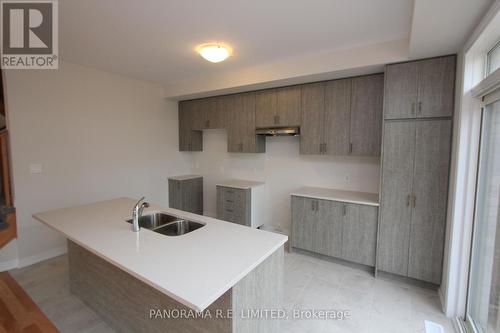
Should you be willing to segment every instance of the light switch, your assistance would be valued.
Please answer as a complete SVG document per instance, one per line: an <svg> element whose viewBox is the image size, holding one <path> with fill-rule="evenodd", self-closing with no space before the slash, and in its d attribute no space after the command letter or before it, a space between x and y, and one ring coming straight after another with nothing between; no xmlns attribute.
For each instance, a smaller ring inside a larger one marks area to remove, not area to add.
<svg viewBox="0 0 500 333"><path fill-rule="evenodd" d="M30 167L30 173L33 174L41 174L42 172L42 165L40 164L31 164Z"/></svg>

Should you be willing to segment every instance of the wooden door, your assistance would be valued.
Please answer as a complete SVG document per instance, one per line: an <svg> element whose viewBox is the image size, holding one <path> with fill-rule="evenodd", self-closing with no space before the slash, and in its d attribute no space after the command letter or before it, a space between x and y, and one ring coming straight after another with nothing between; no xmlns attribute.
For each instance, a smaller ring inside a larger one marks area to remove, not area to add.
<svg viewBox="0 0 500 333"><path fill-rule="evenodd" d="M322 254L337 257L341 257L342 253L342 226L344 217L342 204L338 202L325 200L317 200L318 220L317 220L313 238L313 251Z"/></svg>
<svg viewBox="0 0 500 333"><path fill-rule="evenodd" d="M383 74L372 75L354 78L352 80L351 114L350 127L350 154L361 156L380 156L383 110L384 78Z"/></svg>
<svg viewBox="0 0 500 333"><path fill-rule="evenodd" d="M256 118L256 128L272 127L277 125L276 122L277 97L276 89L270 89L256 92L256 106L255 110Z"/></svg>
<svg viewBox="0 0 500 333"><path fill-rule="evenodd" d="M408 276L436 284L441 284L441 278L445 232L448 189L449 167L451 150L451 138L452 120L434 120L430 121L418 121L416 127L416 143L413 191L414 198L412 203L413 207L410 241Z"/></svg>
<svg viewBox="0 0 500 333"><path fill-rule="evenodd" d="M335 155L348 155L349 153L350 110L351 79L343 79L341 80L335 80L326 83L325 92L325 111L324 132L326 151L325 149L326 154Z"/></svg>
<svg viewBox="0 0 500 333"><path fill-rule="evenodd" d="M315 249L314 242L314 235L318 219L317 200L303 197L292 196L291 202L292 210L292 242L291 246L297 248L312 251Z"/></svg>
<svg viewBox="0 0 500 333"><path fill-rule="evenodd" d="M301 90L300 86L293 86L291 87L287 87L276 89L276 98L277 102L275 126L281 127L290 126L301 126Z"/></svg>
<svg viewBox="0 0 500 333"><path fill-rule="evenodd" d="M411 214L411 203L412 185L415 149L415 121L395 121L386 122L384 128L382 166L382 179L381 190L379 238L378 249L378 268L383 271L406 276L408 272L408 260Z"/></svg>
<svg viewBox="0 0 500 333"><path fill-rule="evenodd" d="M418 64L415 62L410 62L406 63L396 64L386 66L385 79L385 93L384 97L385 101L385 106L384 115L385 119L397 119L414 118L416 117L418 72Z"/></svg>
<svg viewBox="0 0 500 333"><path fill-rule="evenodd" d="M344 211L346 216L343 223L342 240L342 258L349 261L371 266L375 266L377 229L378 213L378 208L373 206L350 204L344 204Z"/></svg>
<svg viewBox="0 0 500 333"><path fill-rule="evenodd" d="M302 109L302 118L300 132L300 154L318 154L322 153L322 145L324 142L324 126L325 104L325 83L319 83L307 84L302 86L302 95L301 99Z"/></svg>
<svg viewBox="0 0 500 333"><path fill-rule="evenodd" d="M417 62L419 79L418 90L418 97L417 116L421 118L434 117L449 117L453 115L454 99L455 73L456 69L456 56L451 56L447 57L443 57L430 59Z"/></svg>

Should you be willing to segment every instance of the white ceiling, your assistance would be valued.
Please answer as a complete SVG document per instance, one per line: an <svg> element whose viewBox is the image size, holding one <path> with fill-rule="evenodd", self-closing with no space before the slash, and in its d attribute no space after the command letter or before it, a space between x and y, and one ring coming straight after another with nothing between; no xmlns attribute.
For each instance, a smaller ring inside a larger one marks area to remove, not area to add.
<svg viewBox="0 0 500 333"><path fill-rule="evenodd" d="M425 37L412 43L410 34L417 34L434 0L415 0L420 23L416 25L413 19L414 0L253 0L214 0L210 1L180 0L59 0L60 54L62 60L162 84L168 97L193 95L239 87L251 86L255 88L256 84L333 72L372 67L391 61L398 61L410 58L410 46L414 49L425 46ZM230 44L235 52L225 63L213 64L205 61L193 50L198 43L220 41ZM460 13L461 20L476 20L480 6L467 5L467 14ZM441 5L445 2L452 6L457 2L463 3L468 0L440 0ZM370 61L363 52L375 52L374 61ZM475 0L471 2L484 5L492 0ZM417 7L419 1L426 1L426 6ZM448 49L456 49L459 45L447 45ZM351 59L363 59L356 62Z"/></svg>

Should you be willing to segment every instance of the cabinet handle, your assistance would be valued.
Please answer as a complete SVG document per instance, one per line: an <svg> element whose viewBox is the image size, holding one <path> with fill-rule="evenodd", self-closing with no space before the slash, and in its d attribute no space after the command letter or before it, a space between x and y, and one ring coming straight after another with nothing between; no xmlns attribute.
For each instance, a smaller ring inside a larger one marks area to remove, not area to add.
<svg viewBox="0 0 500 333"><path fill-rule="evenodd" d="M311 210L314 211L315 211L315 201L311 201Z"/></svg>
<svg viewBox="0 0 500 333"><path fill-rule="evenodd" d="M411 105L411 114L415 114L415 102L412 102Z"/></svg>
<svg viewBox="0 0 500 333"><path fill-rule="evenodd" d="M319 211L319 202L317 201L315 201L316 211Z"/></svg>
<svg viewBox="0 0 500 333"><path fill-rule="evenodd" d="M243 143L240 143L240 151L243 151Z"/></svg>
<svg viewBox="0 0 500 333"><path fill-rule="evenodd" d="M413 206L415 209L416 205L416 200L417 200L415 195L413 195Z"/></svg>
<svg viewBox="0 0 500 333"><path fill-rule="evenodd" d="M233 210L227 209L226 208L226 212L233 213Z"/></svg>
<svg viewBox="0 0 500 333"><path fill-rule="evenodd" d="M353 143L350 143L349 146L349 153L351 154L353 151Z"/></svg>
<svg viewBox="0 0 500 333"><path fill-rule="evenodd" d="M346 216L346 212L347 214L346 209L346 205L343 205L343 216Z"/></svg>
<svg viewBox="0 0 500 333"><path fill-rule="evenodd" d="M408 195L407 196L406 206L410 206L410 203L411 197L412 196Z"/></svg>
<svg viewBox="0 0 500 333"><path fill-rule="evenodd" d="M278 116L280 115L276 116L277 122L275 123L279 124L280 122L280 116Z"/></svg>
<svg viewBox="0 0 500 333"><path fill-rule="evenodd" d="M230 203L234 203L234 201L232 200L226 200L226 202Z"/></svg>
<svg viewBox="0 0 500 333"><path fill-rule="evenodd" d="M422 103L420 100L418 103L418 114L421 114L422 110Z"/></svg>
<svg viewBox="0 0 500 333"><path fill-rule="evenodd" d="M327 152L327 143L323 143L323 154L326 154Z"/></svg>
<svg viewBox="0 0 500 333"><path fill-rule="evenodd" d="M206 120L206 127L209 127L210 123L210 120Z"/></svg>

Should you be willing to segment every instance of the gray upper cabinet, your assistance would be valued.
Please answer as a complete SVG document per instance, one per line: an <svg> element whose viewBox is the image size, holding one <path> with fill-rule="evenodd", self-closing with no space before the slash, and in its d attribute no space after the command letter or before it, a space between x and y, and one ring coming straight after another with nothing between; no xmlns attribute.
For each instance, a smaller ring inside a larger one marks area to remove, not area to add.
<svg viewBox="0 0 500 333"><path fill-rule="evenodd" d="M416 126L416 140L415 163L413 175L414 182L413 187L413 197L412 204L413 208L409 252L409 263L408 276L437 284L441 282L442 265L445 234L449 165L451 150L451 132L452 124L451 120L431 120L418 122Z"/></svg>
<svg viewBox="0 0 500 333"><path fill-rule="evenodd" d="M324 81L319 83L307 84L302 86L302 96L301 100L302 106L302 121L300 143L300 154L320 154L323 152L324 132L325 86Z"/></svg>
<svg viewBox="0 0 500 333"><path fill-rule="evenodd" d="M349 204L343 204L343 214L345 215L342 232L343 237L342 242L342 253L341 257L346 260L370 266L375 266L377 229L378 213L377 207L365 205Z"/></svg>
<svg viewBox="0 0 500 333"><path fill-rule="evenodd" d="M390 65L386 66L385 99L385 109L384 113L385 119L398 119L417 118L440 117L448 117L452 115L453 111L455 76L455 64L456 60L455 56L448 56L412 62Z"/></svg>
<svg viewBox="0 0 500 333"><path fill-rule="evenodd" d="M169 207L202 215L203 213L203 179L200 175L195 177L176 177L168 179L169 193Z"/></svg>
<svg viewBox="0 0 500 333"><path fill-rule="evenodd" d="M454 93L456 62L455 56L447 57L435 58L418 62L419 68L419 76L418 93L419 99L417 107L417 116L422 118L433 117L449 117L453 115L454 99Z"/></svg>
<svg viewBox="0 0 500 333"><path fill-rule="evenodd" d="M204 122L204 129L220 129L225 128L225 112L230 106L231 100L231 96L220 96L207 99L205 103L206 103L206 110L202 113L204 116L203 124Z"/></svg>
<svg viewBox="0 0 500 333"><path fill-rule="evenodd" d="M300 86L294 86L288 87L260 91L256 92L256 128L272 127L300 126L301 122L300 101L301 93Z"/></svg>
<svg viewBox="0 0 500 333"><path fill-rule="evenodd" d="M307 154L351 155L364 156L380 156L381 134L383 103L383 74L372 75L303 85L301 102L302 112L302 120L300 144L300 154Z"/></svg>
<svg viewBox="0 0 500 333"><path fill-rule="evenodd" d="M350 121L350 154L361 156L380 156L383 112L383 103L384 75L381 74L358 77L352 79L352 89Z"/></svg>
<svg viewBox="0 0 500 333"><path fill-rule="evenodd" d="M385 108L384 113L385 119L414 118L416 114L418 65L416 62L408 62L410 63L405 63L390 65L386 66L385 79Z"/></svg>
<svg viewBox="0 0 500 333"><path fill-rule="evenodd" d="M202 138L202 132L198 130L193 130L193 125L196 125L197 119L195 112L195 101L187 101L179 103L179 110L178 114L179 122L179 151L200 151L203 149Z"/></svg>
<svg viewBox="0 0 500 333"><path fill-rule="evenodd" d="M352 79L342 79L327 82L325 90L325 119L324 123L325 127L324 131L325 145L324 151L326 154L337 155L349 155L350 114L351 90Z"/></svg>
<svg viewBox="0 0 500 333"><path fill-rule="evenodd" d="M382 173L380 217L380 232L378 250L378 268L387 272L406 276L408 271L408 260L409 240L411 219L412 183L414 165L415 143L415 122L386 122L384 130L384 151L382 159L383 166Z"/></svg>
<svg viewBox="0 0 500 333"><path fill-rule="evenodd" d="M227 97L228 101L226 102L231 104L230 110L225 113L226 117L226 124L228 139L228 152L239 153L261 153L265 152L265 137L255 135L255 93L245 93Z"/></svg>
<svg viewBox="0 0 500 333"><path fill-rule="evenodd" d="M292 87L287 87L276 89L277 98L276 125L281 126L301 126L301 86L290 86Z"/></svg>

